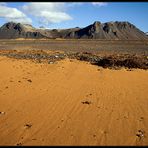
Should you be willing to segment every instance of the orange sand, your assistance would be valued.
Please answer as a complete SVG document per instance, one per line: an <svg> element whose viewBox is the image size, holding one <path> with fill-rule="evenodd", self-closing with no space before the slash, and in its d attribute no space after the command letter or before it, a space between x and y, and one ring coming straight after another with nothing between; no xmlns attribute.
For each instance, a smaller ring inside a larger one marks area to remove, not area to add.
<svg viewBox="0 0 148 148"><path fill-rule="evenodd" d="M120 70L113 70L105 69L92 65L88 63L74 60L71 61L67 59L54 64L33 63L29 60L22 60L12 59L4 57L0 57L0 112L5 112L0 114L0 145L80 145L148 145L148 71L142 70L138 70L128 71L124 69ZM143 131L142 137L135 136L139 130ZM81 103L86 101L90 102L90 104ZM24 125L28 123L28 127Z"/></svg>

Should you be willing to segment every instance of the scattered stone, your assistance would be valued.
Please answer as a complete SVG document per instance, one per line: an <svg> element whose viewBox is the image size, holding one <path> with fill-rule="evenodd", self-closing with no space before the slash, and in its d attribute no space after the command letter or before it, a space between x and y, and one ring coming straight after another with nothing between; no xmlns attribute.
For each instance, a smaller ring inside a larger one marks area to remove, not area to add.
<svg viewBox="0 0 148 148"><path fill-rule="evenodd" d="M45 52L41 52L41 53L4 53L0 55L7 56L12 58L23 59L30 59L38 61L39 63L45 60L49 60L48 64L52 64L56 62L57 61L64 59L64 58L75 59L83 61L89 62L94 65L100 66L106 68L107 68L118 70L122 68L120 67L124 67L130 69L127 71L132 71L131 69L133 68L148 69L148 60L147 56L144 55L140 57L138 57L135 55L114 55L107 56L97 55L92 53L86 52L73 52L58 53L50 55L49 54ZM100 70L99 68L98 70Z"/></svg>
<svg viewBox="0 0 148 148"><path fill-rule="evenodd" d="M49 61L48 64L54 64L54 62Z"/></svg>
<svg viewBox="0 0 148 148"><path fill-rule="evenodd" d="M1 115L4 115L6 113L2 111L3 112L0 112Z"/></svg>
<svg viewBox="0 0 148 148"><path fill-rule="evenodd" d="M146 133L142 130L138 130L138 133L137 131L136 135L139 139L140 141L143 137L144 139L144 135Z"/></svg>
<svg viewBox="0 0 148 148"><path fill-rule="evenodd" d="M127 71L133 71L131 69L127 69Z"/></svg>
<svg viewBox="0 0 148 148"><path fill-rule="evenodd" d="M114 67L111 69L117 70L121 70L121 67Z"/></svg>
<svg viewBox="0 0 148 148"><path fill-rule="evenodd" d="M125 119L128 119L128 116L124 116Z"/></svg>
<svg viewBox="0 0 148 148"><path fill-rule="evenodd" d="M144 119L144 117L140 117L139 121L143 121Z"/></svg>
<svg viewBox="0 0 148 148"><path fill-rule="evenodd" d="M18 143L15 145L20 146L22 145L22 143Z"/></svg>
<svg viewBox="0 0 148 148"><path fill-rule="evenodd" d="M103 134L107 134L108 132L104 130L101 130L102 135Z"/></svg>
<svg viewBox="0 0 148 148"><path fill-rule="evenodd" d="M33 126L30 124L25 124L25 126L24 124L25 128L29 129L30 128Z"/></svg>
<svg viewBox="0 0 148 148"><path fill-rule="evenodd" d="M91 104L91 101L83 101L80 103L85 104L89 104L87 105Z"/></svg>
<svg viewBox="0 0 148 148"><path fill-rule="evenodd" d="M94 133L93 137L97 137L96 136Z"/></svg>
<svg viewBox="0 0 148 148"><path fill-rule="evenodd" d="M38 59L38 63L41 63L41 61L42 60Z"/></svg>
<svg viewBox="0 0 148 148"><path fill-rule="evenodd" d="M30 79L26 80L29 82L32 82L32 80Z"/></svg>

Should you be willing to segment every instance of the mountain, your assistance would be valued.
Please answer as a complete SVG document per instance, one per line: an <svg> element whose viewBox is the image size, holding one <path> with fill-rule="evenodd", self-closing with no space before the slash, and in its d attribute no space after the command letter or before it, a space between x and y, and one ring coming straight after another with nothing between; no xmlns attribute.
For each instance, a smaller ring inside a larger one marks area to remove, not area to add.
<svg viewBox="0 0 148 148"><path fill-rule="evenodd" d="M13 22L9 22L5 24L0 28L0 39L9 39L24 38L44 38L44 36L34 28L30 25L26 24L15 23Z"/></svg>
<svg viewBox="0 0 148 148"><path fill-rule="evenodd" d="M125 40L130 39L147 39L147 38L144 32L141 31L133 25L128 22L119 22L115 21L117 22L100 23L102 22L94 22L93 24L81 29L77 31L74 31L68 34L67 38L73 38L96 39L121 39Z"/></svg>
<svg viewBox="0 0 148 148"><path fill-rule="evenodd" d="M27 24L23 24L19 23L9 22L0 27L0 39L7 39L26 38L50 38L54 39L57 38L76 39L102 39L125 40L143 40L148 39L148 36L134 25L128 22L121 22L115 21L117 22L112 22L102 23L98 21L97 21L92 24L86 27L82 28L77 27L73 28L65 29L49 29L41 28L37 29L32 26Z"/></svg>

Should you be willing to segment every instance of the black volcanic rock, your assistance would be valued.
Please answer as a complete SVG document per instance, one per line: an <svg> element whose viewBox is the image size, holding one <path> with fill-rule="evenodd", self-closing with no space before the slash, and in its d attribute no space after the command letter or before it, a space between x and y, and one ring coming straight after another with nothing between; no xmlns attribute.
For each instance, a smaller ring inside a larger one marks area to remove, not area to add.
<svg viewBox="0 0 148 148"><path fill-rule="evenodd" d="M37 29L35 28L30 25L17 23L11 22L5 24L1 27L0 28L0 39L7 39L26 38L50 38L54 39L58 38L77 39L94 39L121 40L143 40L148 39L148 36L143 32L137 28L132 24L128 22L121 22L115 21L117 22L112 22L102 23L97 21L92 24L86 27L82 28L77 27L68 29L54 29L50 30L48 29Z"/></svg>
<svg viewBox="0 0 148 148"><path fill-rule="evenodd" d="M133 25L128 22L109 22L101 24L100 22L94 22L93 24L81 29L77 31L71 32L65 37L68 38L74 38L78 39L82 38L95 39L127 39L125 40L129 39L133 40L134 39L148 39L144 32L141 31Z"/></svg>
<svg viewBox="0 0 148 148"><path fill-rule="evenodd" d="M97 32L98 34L101 30L101 22L93 22L95 23L84 28L80 29L79 30L70 32L66 37L67 38L97 38L96 35Z"/></svg>
<svg viewBox="0 0 148 148"><path fill-rule="evenodd" d="M9 39L24 38L44 38L44 36L39 32L35 29L30 27L33 27L30 25L23 25L19 23L10 22L5 24L0 28L0 39Z"/></svg>

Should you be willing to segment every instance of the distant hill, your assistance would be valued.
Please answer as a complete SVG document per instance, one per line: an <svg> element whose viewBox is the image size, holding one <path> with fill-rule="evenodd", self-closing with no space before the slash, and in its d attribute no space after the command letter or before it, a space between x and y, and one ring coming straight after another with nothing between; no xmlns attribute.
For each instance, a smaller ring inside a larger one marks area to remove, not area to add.
<svg viewBox="0 0 148 148"><path fill-rule="evenodd" d="M9 39L24 38L44 38L44 36L34 28L31 25L18 23L10 22L9 22L5 24L0 28L0 39Z"/></svg>
<svg viewBox="0 0 148 148"><path fill-rule="evenodd" d="M126 39L124 40L131 39L147 39L146 35L141 31L133 25L128 22L107 22L109 23L94 22L94 23L84 28L77 31L74 31L69 34L68 34L67 38L81 38L98 39Z"/></svg>
<svg viewBox="0 0 148 148"><path fill-rule="evenodd" d="M37 29L32 26L27 24L23 24L19 23L9 22L0 27L0 39L7 39L26 38L31 38L35 39L44 38L50 38L54 39L57 38L76 39L104 39L123 40L143 40L148 39L148 36L134 25L128 22L121 22L115 21L117 22L112 22L102 23L97 21L92 24L86 27L82 28L77 27L68 29L47 29L43 28Z"/></svg>

